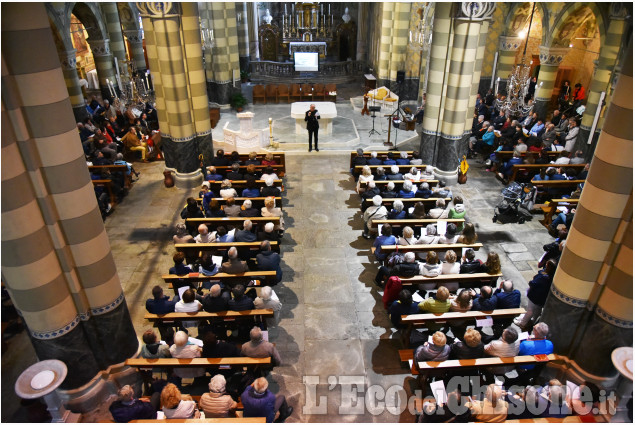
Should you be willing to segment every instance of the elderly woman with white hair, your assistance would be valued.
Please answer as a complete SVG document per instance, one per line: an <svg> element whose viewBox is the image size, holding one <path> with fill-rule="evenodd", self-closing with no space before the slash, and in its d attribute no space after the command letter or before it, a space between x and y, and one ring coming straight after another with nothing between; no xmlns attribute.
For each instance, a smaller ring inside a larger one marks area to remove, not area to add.
<svg viewBox="0 0 635 425"><path fill-rule="evenodd" d="M409 226L405 226L402 231L402 236L398 238L397 245L413 245L417 243L417 239L414 235L414 230Z"/></svg>
<svg viewBox="0 0 635 425"><path fill-rule="evenodd" d="M279 188L274 186L274 179L270 178L265 178L267 179L263 179L265 183L265 185L261 190L261 196L264 197L272 196L275 197L279 197L281 196L281 192Z"/></svg>
<svg viewBox="0 0 635 425"><path fill-rule="evenodd" d="M362 171L358 179L356 189L356 191L359 195L361 188L361 184L364 183L374 180L374 176L371 171L370 167L367 165L362 166Z"/></svg>
<svg viewBox="0 0 635 425"><path fill-rule="evenodd" d="M183 223L178 223L176 226L176 233L177 234L173 235L173 240L175 244L191 243L195 243L194 236L190 235L185 224Z"/></svg>
<svg viewBox="0 0 635 425"><path fill-rule="evenodd" d="M410 160L408 158L408 153L405 151L400 151L400 154L398 159L396 159L396 164L399 165L408 165L410 164Z"/></svg>
<svg viewBox="0 0 635 425"><path fill-rule="evenodd" d="M363 215L364 227L363 235L362 236L366 239L370 239L369 231L371 223L371 220L381 220L386 219L388 212L386 208L382 204L382 196L376 195L373 199L373 205L369 207L365 210Z"/></svg>
<svg viewBox="0 0 635 425"><path fill-rule="evenodd" d="M170 348L170 353L173 358L181 358L188 359L201 357L201 349L199 346L188 343L188 334L183 331L177 331L174 337L174 343ZM175 368L173 371L174 375L179 378L194 378L205 375L205 368Z"/></svg>
<svg viewBox="0 0 635 425"><path fill-rule="evenodd" d="M433 168L431 165L427 165L424 172L422 173L421 177L424 179L433 179L434 177L434 173Z"/></svg>
<svg viewBox="0 0 635 425"><path fill-rule="evenodd" d="M260 296L254 299L254 305L256 309L272 309L274 313L274 325L279 324L282 305L280 301L275 293L272 288L268 286L264 286L260 292Z"/></svg>
<svg viewBox="0 0 635 425"><path fill-rule="evenodd" d="M386 190L381 193L382 198L397 198L398 193L395 190L395 184L393 181L389 181L386 186Z"/></svg>
<svg viewBox="0 0 635 425"><path fill-rule="evenodd" d="M406 211L404 210L404 206L403 202L399 199L396 199L393 203L393 207L386 217L389 219L398 219L396 220L405 219L406 217Z"/></svg>
<svg viewBox="0 0 635 425"><path fill-rule="evenodd" d="M408 173L404 174L403 177L405 180L418 181L421 179L421 171L416 167L411 167Z"/></svg>
<svg viewBox="0 0 635 425"><path fill-rule="evenodd" d="M437 230L435 224L428 224L425 230L425 234L423 231L421 236L417 242L417 244L436 244L439 238L437 235Z"/></svg>
<svg viewBox="0 0 635 425"><path fill-rule="evenodd" d="M398 197L403 198L414 198L415 194L415 191L413 191L413 185L411 181L406 179L403 183L402 188L398 193Z"/></svg>
<svg viewBox="0 0 635 425"><path fill-rule="evenodd" d="M382 163L382 161L376 156L378 156L376 151L371 151L371 157L367 160L368 165L381 165Z"/></svg>
<svg viewBox="0 0 635 425"><path fill-rule="evenodd" d="M224 418L229 417L229 412L235 410L238 405L226 391L226 380L224 376L219 373L211 378L209 385L209 392L203 394L200 399L199 403L199 407L204 413L206 418Z"/></svg>
<svg viewBox="0 0 635 425"><path fill-rule="evenodd" d="M251 200L248 199L244 201L240 211L239 214L240 217L258 217L261 215L259 210L257 208L253 207L253 204Z"/></svg>
<svg viewBox="0 0 635 425"><path fill-rule="evenodd" d="M433 192L431 190L428 182L424 182L422 183L421 183L416 192L415 195L416 198L421 198L426 199L431 197Z"/></svg>
<svg viewBox="0 0 635 425"><path fill-rule="evenodd" d="M277 241L279 242L280 238L280 234L275 230L275 225L271 222L265 223L264 229L258 232L257 236L257 240L260 241L269 240L270 242Z"/></svg>
<svg viewBox="0 0 635 425"><path fill-rule="evenodd" d="M444 219L448 218L448 210L446 209L445 200L443 199L437 199L436 203L435 204L435 208L431 209L428 213L427 217L429 218L436 219Z"/></svg>
<svg viewBox="0 0 635 425"><path fill-rule="evenodd" d="M280 217L280 224L275 227L275 230L284 231L284 221L281 208L277 208L275 205L275 197L270 196L265 199L264 203L264 207L261 208L261 213L262 217Z"/></svg>
<svg viewBox="0 0 635 425"><path fill-rule="evenodd" d="M386 179L389 180L403 180L404 178L402 174L400 172L399 166L397 165L392 165L390 168L390 173L386 175Z"/></svg>
<svg viewBox="0 0 635 425"><path fill-rule="evenodd" d="M223 180L221 184L220 195L222 198L227 199L230 197L238 197L238 193L236 191L232 186L232 184L230 180L226 179L224 180Z"/></svg>

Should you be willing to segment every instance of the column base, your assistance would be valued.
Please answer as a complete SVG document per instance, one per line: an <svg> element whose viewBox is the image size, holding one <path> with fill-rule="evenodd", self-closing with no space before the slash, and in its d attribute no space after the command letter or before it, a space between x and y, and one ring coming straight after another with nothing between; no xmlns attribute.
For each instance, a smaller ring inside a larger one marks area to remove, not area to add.
<svg viewBox="0 0 635 425"><path fill-rule="evenodd" d="M175 169L166 167L165 170L171 171L174 177L175 185L178 189L191 189L196 188L201 186L203 181L204 177L200 169L197 170L191 173L180 173Z"/></svg>
<svg viewBox="0 0 635 425"><path fill-rule="evenodd" d="M420 152L420 156L424 165L433 165L438 136L435 134L422 133L421 138L419 150Z"/></svg>
<svg viewBox="0 0 635 425"><path fill-rule="evenodd" d="M209 101L217 103L223 105L229 104L232 93L234 89L231 82L222 84L211 81L207 81L207 90Z"/></svg>
<svg viewBox="0 0 635 425"><path fill-rule="evenodd" d="M433 165L440 170L442 170L447 173L454 173L454 175L459 174L457 170L459 165L459 152L465 152L466 148L462 146L468 141L465 137L461 139L452 139L440 136L437 145L437 150L435 162Z"/></svg>
<svg viewBox="0 0 635 425"><path fill-rule="evenodd" d="M200 162L199 155L203 154L206 164L210 161L213 156L213 149L211 133L193 138L185 141L175 141L166 136L162 136L162 149L165 159L166 168L172 170L178 170L179 173L191 173L200 170Z"/></svg>
<svg viewBox="0 0 635 425"><path fill-rule="evenodd" d="M445 171L436 167L433 167L433 171L434 173L435 179L441 180L441 179L445 180L447 186L455 183L457 181L458 173L458 167L454 170L449 171Z"/></svg>
<svg viewBox="0 0 635 425"><path fill-rule="evenodd" d="M141 379L136 369L125 366L125 362L111 366L107 369L100 372L86 384L78 388L67 390L58 389L57 391L65 406L69 411L84 413L90 412L96 409L101 405L121 387L128 384L133 386L140 383ZM141 350L142 345L138 344L138 349L136 353L133 357L138 357Z"/></svg>

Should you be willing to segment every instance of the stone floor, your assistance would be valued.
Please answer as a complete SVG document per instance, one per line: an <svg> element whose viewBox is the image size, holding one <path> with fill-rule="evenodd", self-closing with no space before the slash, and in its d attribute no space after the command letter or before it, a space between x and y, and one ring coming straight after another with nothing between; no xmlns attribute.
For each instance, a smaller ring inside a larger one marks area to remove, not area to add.
<svg viewBox="0 0 635 425"><path fill-rule="evenodd" d="M283 303L282 319L279 326L270 330L270 337L280 352L285 364L274 369L269 378L272 390L285 394L295 408L291 422L383 422L412 421L412 417L405 408L411 390L412 378L400 363L397 354L400 344L382 306L381 294L372 282L377 268L368 255L371 242L361 238L362 224L353 179L348 175L349 151L325 151L317 153L288 152L283 210L288 229L282 243L284 279L275 289ZM163 186L162 163L135 164L142 173L129 194L105 223L119 275L138 336L149 326L143 319L145 301L154 285L163 283L160 277L171 265L173 227L190 192ZM536 219L522 225L492 223L493 208L500 200L501 185L478 164L472 164L466 186L453 185L452 190L464 197L469 218L476 223L479 239L486 246L476 255L483 260L490 251L500 253L504 277L510 278L524 294L529 279L535 274L537 261L542 253L541 246L552 239ZM8 340L8 349L2 356L2 421L28 421L28 410L20 406L13 390L15 380L21 371L37 360L27 337L24 332ZM364 385L359 396L364 396L370 385L379 385L378 402L383 401L383 391L394 385L387 400L372 412L363 406L341 399L350 382L359 382ZM400 387L408 388L406 393L393 390ZM91 414L91 420L106 419Z"/></svg>

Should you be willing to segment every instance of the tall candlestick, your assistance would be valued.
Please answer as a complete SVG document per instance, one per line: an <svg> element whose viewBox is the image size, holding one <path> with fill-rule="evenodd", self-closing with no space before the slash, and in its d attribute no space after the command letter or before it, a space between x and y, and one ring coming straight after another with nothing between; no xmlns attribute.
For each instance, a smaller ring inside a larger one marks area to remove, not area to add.
<svg viewBox="0 0 635 425"><path fill-rule="evenodd" d="M120 75L120 73L118 65L117 57L115 55L114 60L116 69L117 77L121 76Z"/></svg>
<svg viewBox="0 0 635 425"><path fill-rule="evenodd" d="M331 6L329 3L328 8L328 14L331 15Z"/></svg>
<svg viewBox="0 0 635 425"><path fill-rule="evenodd" d="M287 12L287 5L285 2L284 7L284 13L286 16Z"/></svg>

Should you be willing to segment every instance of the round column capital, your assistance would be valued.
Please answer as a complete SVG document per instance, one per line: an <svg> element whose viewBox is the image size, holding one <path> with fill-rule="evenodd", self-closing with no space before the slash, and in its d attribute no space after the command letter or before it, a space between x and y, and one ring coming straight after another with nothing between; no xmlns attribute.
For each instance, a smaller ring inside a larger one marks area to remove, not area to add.
<svg viewBox="0 0 635 425"><path fill-rule="evenodd" d="M142 31L138 30L127 30L123 32L125 36L129 41L131 43L142 43L143 41L143 36Z"/></svg>
<svg viewBox="0 0 635 425"><path fill-rule="evenodd" d="M539 57L541 65L558 66L563 60L565 55L569 52L570 48L566 47L559 47L539 46Z"/></svg>
<svg viewBox="0 0 635 425"><path fill-rule="evenodd" d="M515 36L499 36L499 50L504 51L517 51L523 41L519 37Z"/></svg>
<svg viewBox="0 0 635 425"><path fill-rule="evenodd" d="M65 51L59 53L60 63L63 70L75 70L77 62L76 57L76 49L73 49Z"/></svg>
<svg viewBox="0 0 635 425"><path fill-rule="evenodd" d="M110 39L97 40L93 40L87 39L89 44L92 52L95 57L103 56L107 56L111 54L109 43Z"/></svg>
<svg viewBox="0 0 635 425"><path fill-rule="evenodd" d="M489 20L491 19L496 8L496 2L459 2L457 6L455 18L461 20L480 21Z"/></svg>

